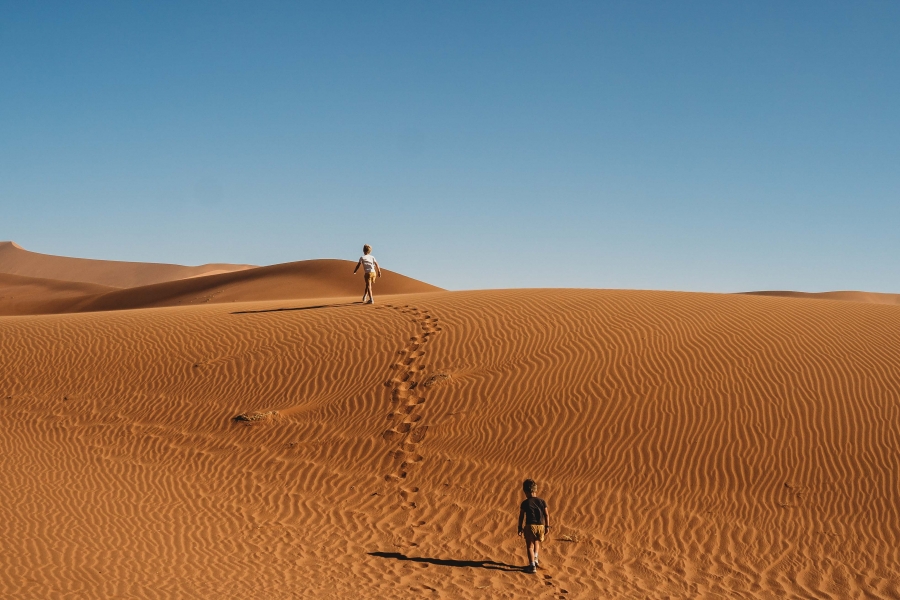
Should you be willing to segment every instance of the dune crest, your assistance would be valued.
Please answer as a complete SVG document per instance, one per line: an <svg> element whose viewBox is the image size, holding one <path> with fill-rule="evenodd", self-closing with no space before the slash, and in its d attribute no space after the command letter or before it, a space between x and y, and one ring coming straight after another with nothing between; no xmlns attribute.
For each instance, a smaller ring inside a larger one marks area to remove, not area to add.
<svg viewBox="0 0 900 600"><path fill-rule="evenodd" d="M126 289L0 274L0 315L29 315L59 313L88 312L271 300L336 299L360 298L364 286L361 273L353 274L354 263L342 260L322 259L282 264L191 278ZM376 296L444 291L438 287L383 269L383 275L375 284Z"/></svg>
<svg viewBox="0 0 900 600"><path fill-rule="evenodd" d="M343 298L362 296L362 269L354 275L354 262L334 259L307 260L261 267L241 265L205 265L201 267L186 267L149 263L124 263L47 256L13 249L14 242L1 242L0 247L0 315L28 315L117 310L249 301ZM444 291L437 287L383 268L383 275L375 284L376 295L388 295ZM73 280L95 278L133 283L133 277L150 278L164 276L174 279L151 284L120 287ZM68 273L62 278L37 277L3 272L8 271L49 272L60 274L65 266L77 266L76 274Z"/></svg>
<svg viewBox="0 0 900 600"><path fill-rule="evenodd" d="M318 298L355 298L361 295L364 286L361 269L354 275L354 262L334 259L317 259L260 267L234 272L162 283L149 286L114 291L84 299L71 308L71 312L84 312L172 306L271 300L284 300ZM375 285L376 295L388 295L443 291L443 289L382 268L383 277L377 279Z"/></svg>
<svg viewBox="0 0 900 600"><path fill-rule="evenodd" d="M148 285L168 281L200 276L208 273L236 271L251 268L253 265L210 264L193 267L160 263L145 263L75 258L36 253L26 250L13 241L0 242L0 273L44 279L83 282L112 287L125 288Z"/></svg>
<svg viewBox="0 0 900 600"><path fill-rule="evenodd" d="M745 292L744 295L751 295L794 298L803 299L828 300L871 303L876 304L886 304L895 305L900 304L900 294L896 294L856 291L849 290L847 291L838 291L811 293L807 292L787 291L763 291Z"/></svg>

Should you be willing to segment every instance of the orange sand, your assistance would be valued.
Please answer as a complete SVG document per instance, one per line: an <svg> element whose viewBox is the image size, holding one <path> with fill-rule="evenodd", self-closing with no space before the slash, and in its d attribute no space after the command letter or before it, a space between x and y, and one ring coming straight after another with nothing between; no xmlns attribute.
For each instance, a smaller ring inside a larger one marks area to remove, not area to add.
<svg viewBox="0 0 900 600"><path fill-rule="evenodd" d="M900 307L743 295L591 290L514 290L377 295L375 307L348 303L359 299L214 302L154 309L0 317L0 597L381 598L899 598L900 590ZM525 551L514 529L523 478L535 477L555 523L537 576L520 573ZM246 286L266 287L265 276Z"/></svg>
<svg viewBox="0 0 900 600"><path fill-rule="evenodd" d="M894 294L854 291L838 291L813 293L790 291L760 291L756 292L748 292L747 294L755 295L785 297L808 299L816 299L846 301L896 305L900 304L900 294Z"/></svg>
<svg viewBox="0 0 900 600"><path fill-rule="evenodd" d="M61 312L75 304L83 302L85 298L97 296L119 290L115 288L88 283L45 279L0 273L0 315L43 314Z"/></svg>
<svg viewBox="0 0 900 600"><path fill-rule="evenodd" d="M112 261L75 258L48 255L27 251L13 241L0 242L0 273L4 273L46 279L83 282L119 288L135 287L179 279L252 268L253 265L210 264L193 267L167 264Z"/></svg>

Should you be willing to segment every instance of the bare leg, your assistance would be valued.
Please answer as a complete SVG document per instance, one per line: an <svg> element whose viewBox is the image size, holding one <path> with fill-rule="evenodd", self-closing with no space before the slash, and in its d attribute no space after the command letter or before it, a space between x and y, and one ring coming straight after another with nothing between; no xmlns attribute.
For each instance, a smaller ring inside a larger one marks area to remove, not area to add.
<svg viewBox="0 0 900 600"><path fill-rule="evenodd" d="M541 542L539 541L535 541L534 544L533 555L533 559L536 561L538 558L541 546Z"/></svg>
<svg viewBox="0 0 900 600"><path fill-rule="evenodd" d="M374 299L372 295L371 282L371 280L367 278L366 281L366 287L365 292L363 298L364 303L366 299L368 297L370 301L373 301Z"/></svg>
<svg viewBox="0 0 900 600"><path fill-rule="evenodd" d="M526 546L529 566L534 563L534 551L536 542L526 541Z"/></svg>

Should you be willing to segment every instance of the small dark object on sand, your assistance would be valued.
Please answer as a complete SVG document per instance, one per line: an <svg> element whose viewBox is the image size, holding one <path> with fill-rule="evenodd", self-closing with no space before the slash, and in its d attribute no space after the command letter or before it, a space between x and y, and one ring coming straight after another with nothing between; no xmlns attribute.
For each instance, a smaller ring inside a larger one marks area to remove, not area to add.
<svg viewBox="0 0 900 600"><path fill-rule="evenodd" d="M277 415L277 411L272 411L264 412L246 413L240 414L232 418L235 421L248 422L252 422L264 420Z"/></svg>

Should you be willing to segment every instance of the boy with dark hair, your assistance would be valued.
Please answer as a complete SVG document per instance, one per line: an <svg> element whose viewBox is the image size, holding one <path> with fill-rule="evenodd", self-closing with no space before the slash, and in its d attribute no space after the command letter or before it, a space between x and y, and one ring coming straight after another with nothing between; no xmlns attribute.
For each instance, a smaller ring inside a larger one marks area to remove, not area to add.
<svg viewBox="0 0 900 600"><path fill-rule="evenodd" d="M529 563L525 570L529 573L535 573L539 565L539 552L541 544L550 528L549 519L549 514L546 503L543 499L536 497L537 487L536 482L528 478L523 484L523 490L527 499L521 503L518 521L518 536L524 536Z"/></svg>

